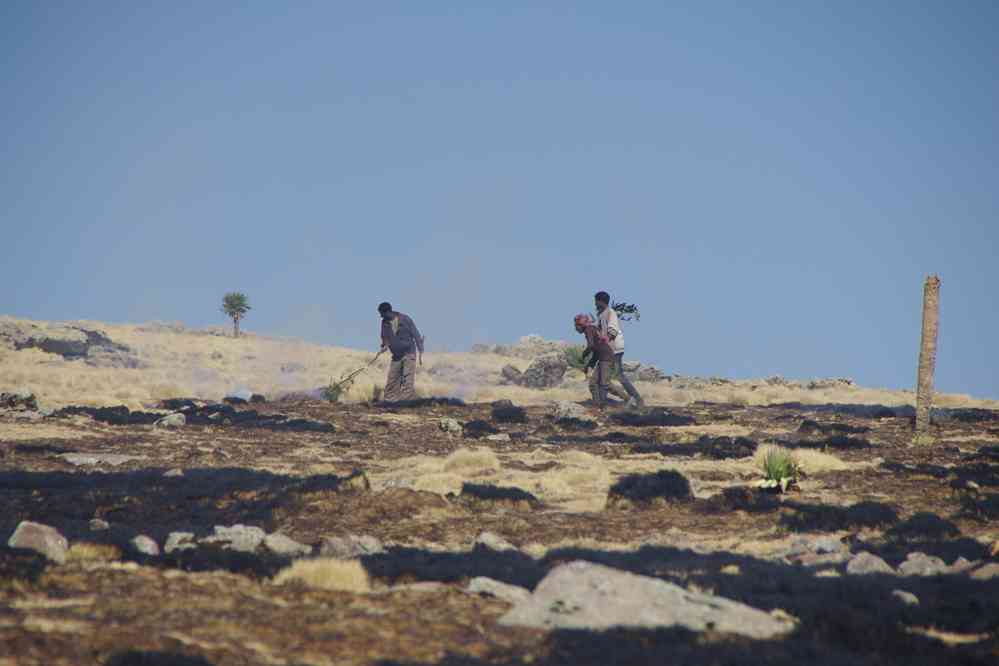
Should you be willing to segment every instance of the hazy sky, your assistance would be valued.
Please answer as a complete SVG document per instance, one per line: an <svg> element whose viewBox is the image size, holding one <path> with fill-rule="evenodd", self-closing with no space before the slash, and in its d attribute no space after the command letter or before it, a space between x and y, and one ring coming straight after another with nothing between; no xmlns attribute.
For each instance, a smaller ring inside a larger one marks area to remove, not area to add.
<svg viewBox="0 0 999 666"><path fill-rule="evenodd" d="M377 303L386 299L414 317L432 349L466 350L474 342L505 342L529 333L572 340L572 315L590 308L598 288L642 307L642 321L626 326L628 357L657 363L669 373L730 376L849 376L868 386L907 387L914 385L923 278L934 271L943 278L938 383L940 389L999 399L999 4L992 2L579 2L521 6L516 3L158 2L6 2L0 3L0 225L0 313L39 319L180 320L195 326L226 323L218 308L225 290L243 290L253 306L244 329L366 348L377 346Z"/></svg>

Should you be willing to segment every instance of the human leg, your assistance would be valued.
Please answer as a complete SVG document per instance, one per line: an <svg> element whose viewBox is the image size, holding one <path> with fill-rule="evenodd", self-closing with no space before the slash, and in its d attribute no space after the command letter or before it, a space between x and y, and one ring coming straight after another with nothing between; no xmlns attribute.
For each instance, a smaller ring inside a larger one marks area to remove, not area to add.
<svg viewBox="0 0 999 666"><path fill-rule="evenodd" d="M623 367L623 352L615 355L615 359L614 363L617 371L619 381L628 395L640 405L643 401L641 396L630 380L625 374Z"/></svg>

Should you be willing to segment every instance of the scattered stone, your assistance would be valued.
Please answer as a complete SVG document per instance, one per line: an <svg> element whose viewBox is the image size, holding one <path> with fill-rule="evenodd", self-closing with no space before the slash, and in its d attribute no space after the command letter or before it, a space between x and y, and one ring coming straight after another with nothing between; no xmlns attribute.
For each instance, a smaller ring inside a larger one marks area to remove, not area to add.
<svg viewBox="0 0 999 666"><path fill-rule="evenodd" d="M942 574L947 572L947 566L941 558L925 554L917 551L909 553L906 560L899 565L898 570L902 575L911 576L911 575L930 576Z"/></svg>
<svg viewBox="0 0 999 666"><path fill-rule="evenodd" d="M68 543L65 537L57 530L47 525L29 521L21 521L8 541L8 546L15 548L21 548L31 550L41 554L47 558L60 564L65 562L68 549Z"/></svg>
<svg viewBox="0 0 999 666"><path fill-rule="evenodd" d="M463 427L460 422L456 419L448 417L442 417L439 422L439 426L441 430L448 433L461 435L463 431Z"/></svg>
<svg viewBox="0 0 999 666"><path fill-rule="evenodd" d="M339 559L354 559L366 555L371 555L385 552L382 542L374 537L366 535L358 536L352 535L344 536L323 536L320 545L320 555L328 557L333 557Z"/></svg>
<svg viewBox="0 0 999 666"><path fill-rule="evenodd" d="M676 585L658 579L616 570L606 566L580 561L575 561L555 568L542 580L529 598L517 604L499 620L502 625L519 625L540 628L599 630L622 626L647 628L681 626L696 631L712 630L723 633L732 633L760 639L768 639L794 630L795 623L720 596L686 590Z"/></svg>
<svg viewBox="0 0 999 666"><path fill-rule="evenodd" d="M947 567L947 573L957 574L958 573L963 573L972 569L980 563L979 561L972 562L961 556L956 559L952 564Z"/></svg>
<svg viewBox="0 0 999 666"><path fill-rule="evenodd" d="M89 529L92 531L101 531L110 529L110 524L106 521L102 519L98 518L94 518L89 521Z"/></svg>
<svg viewBox="0 0 999 666"><path fill-rule="evenodd" d="M518 548L502 537L492 532L486 531L479 534L476 538L474 543L474 547L485 547L491 550L500 552L505 551L516 551Z"/></svg>
<svg viewBox="0 0 999 666"><path fill-rule="evenodd" d="M903 603L910 606L916 606L920 603L917 596L909 592L900 589L896 589L891 592L892 596L898 599Z"/></svg>
<svg viewBox="0 0 999 666"><path fill-rule="evenodd" d="M880 573L895 574L894 569L886 562L881 558L871 553L865 551L857 554L848 562L846 570L848 574L858 575L875 574Z"/></svg>
<svg viewBox="0 0 999 666"><path fill-rule="evenodd" d="M580 405L576 403L568 401L558 401L553 404L552 414L555 420L568 419L576 419L583 420L588 419L592 420L584 408Z"/></svg>
<svg viewBox="0 0 999 666"><path fill-rule="evenodd" d="M505 423L525 423L528 421L526 411L524 408L516 406L509 400L500 400L492 403L492 417L494 421Z"/></svg>
<svg viewBox="0 0 999 666"><path fill-rule="evenodd" d="M479 576L471 579L466 590L471 593L482 594L486 594L507 601L512 604L516 604L527 601L531 595L530 591L522 587L505 583L486 577Z"/></svg>
<svg viewBox="0 0 999 666"><path fill-rule="evenodd" d="M197 547L194 541L195 534L189 532L170 532L166 540L164 547L164 552L168 554L174 551L192 549Z"/></svg>
<svg viewBox="0 0 999 666"><path fill-rule="evenodd" d="M489 435L485 438L487 441L500 442L507 442L511 441L510 435L506 433L499 433L497 434Z"/></svg>
<svg viewBox="0 0 999 666"><path fill-rule="evenodd" d="M155 427L166 428L176 428L184 426L186 423L186 418L184 414L180 413L173 413L162 418L156 421L154 425Z"/></svg>
<svg viewBox="0 0 999 666"><path fill-rule="evenodd" d="M151 556L158 556L160 552L158 545L155 540L145 535L138 535L130 541L131 545L140 553Z"/></svg>
<svg viewBox="0 0 999 666"><path fill-rule="evenodd" d="M838 538L830 536L825 536L821 537L818 537L812 540L811 547L813 551L820 554L831 553L836 553L844 548L843 542Z"/></svg>
<svg viewBox="0 0 999 666"><path fill-rule="evenodd" d="M13 393L0 393L0 409L4 409L16 411L38 411L38 406L36 398L30 391L20 390Z"/></svg>
<svg viewBox="0 0 999 666"><path fill-rule="evenodd" d="M200 543L218 543L231 550L250 553L255 552L257 548L264 540L267 535L265 531L259 527L237 524L229 527L223 526L214 526L214 535L199 540Z"/></svg>
<svg viewBox="0 0 999 666"><path fill-rule="evenodd" d="M268 549L277 554L286 556L307 555L311 554L312 550L311 546L296 541L285 535L277 533L267 535L264 539L264 544Z"/></svg>
<svg viewBox="0 0 999 666"><path fill-rule="evenodd" d="M669 376L665 372L654 366L646 366L634 372L633 376L635 380L651 383L657 383L668 380Z"/></svg>
<svg viewBox="0 0 999 666"><path fill-rule="evenodd" d="M66 453L58 456L74 466L79 466L105 464L113 466L117 466L131 461L147 459L147 456L104 453L91 454L73 453Z"/></svg>
<svg viewBox="0 0 999 666"><path fill-rule="evenodd" d="M522 375L520 384L529 388L542 389L553 388L560 384L568 368L568 363L563 352L559 351L545 354L534 359Z"/></svg>
<svg viewBox="0 0 999 666"><path fill-rule="evenodd" d="M501 375L503 382L521 385L523 378L523 373L518 369L512 365L507 364L501 370Z"/></svg>
<svg viewBox="0 0 999 666"><path fill-rule="evenodd" d="M168 478L179 477L184 477L184 471L180 468L173 468L164 472L163 476Z"/></svg>
<svg viewBox="0 0 999 666"><path fill-rule="evenodd" d="M987 563L972 572L970 577L976 580L990 580L994 578L999 578L999 563Z"/></svg>

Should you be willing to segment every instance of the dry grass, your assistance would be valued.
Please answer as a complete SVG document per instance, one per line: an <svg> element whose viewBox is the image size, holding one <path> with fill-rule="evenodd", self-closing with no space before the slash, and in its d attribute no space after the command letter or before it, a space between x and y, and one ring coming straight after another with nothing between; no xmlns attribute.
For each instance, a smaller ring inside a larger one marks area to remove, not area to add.
<svg viewBox="0 0 999 666"><path fill-rule="evenodd" d="M115 341L128 345L146 367L142 369L98 368L33 349L16 351L0 346L0 390L24 388L33 391L47 408L71 404L106 405L125 404L134 410L164 398L185 396L216 400L241 388L271 396L293 391L313 391L370 360L372 352L247 334L238 339L209 334L198 330L96 322L72 322L87 328L101 330ZM524 370L530 362L522 358L486 353L433 353L425 355L425 366L418 372L417 389L421 395L450 395L470 401L511 400L518 404L537 405L556 400L580 400L589 396L584 376L571 370L560 387L542 391L498 384L501 368L508 364ZM639 389L650 404L681 406L699 400L755 405L792 401L807 403L914 404L914 392L844 386L817 390L777 386L749 380L691 390L676 389L667 382L655 384L638 383ZM368 401L374 388L383 384L389 361L385 356L359 377L343 399L350 402ZM962 394L937 394L936 405L999 408L999 400L977 400ZM49 324L0 316L1 321L45 327Z"/></svg>
<svg viewBox="0 0 999 666"><path fill-rule="evenodd" d="M459 449L443 460L443 471L468 477L496 471L500 469L500 461L492 450L484 448L476 449Z"/></svg>
<svg viewBox="0 0 999 666"><path fill-rule="evenodd" d="M341 560L332 558L298 559L293 564L279 572L273 579L273 584L280 585L297 582L312 588L365 593L372 589L367 572L358 560Z"/></svg>
<svg viewBox="0 0 999 666"><path fill-rule="evenodd" d="M112 561L120 559L122 555L121 551L116 547L112 545L92 543L88 542L78 542L72 544L67 552L66 558L67 562Z"/></svg>

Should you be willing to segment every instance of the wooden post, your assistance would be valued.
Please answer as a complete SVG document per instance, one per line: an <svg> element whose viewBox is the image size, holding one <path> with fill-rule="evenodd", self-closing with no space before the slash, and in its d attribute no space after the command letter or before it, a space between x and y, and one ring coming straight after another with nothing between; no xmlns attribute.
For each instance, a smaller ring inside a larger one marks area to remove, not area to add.
<svg viewBox="0 0 999 666"><path fill-rule="evenodd" d="M939 320L939 296L940 280L937 275L927 276L924 287L922 330L917 379L917 393L915 427L917 443L928 443L932 441L930 433L930 414L933 396L933 388Z"/></svg>

